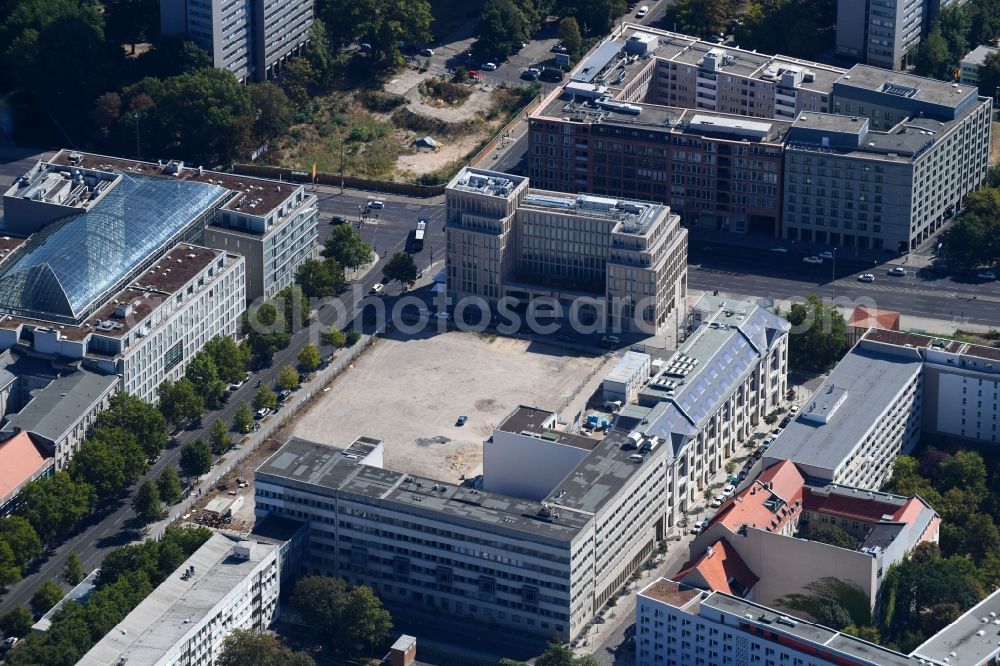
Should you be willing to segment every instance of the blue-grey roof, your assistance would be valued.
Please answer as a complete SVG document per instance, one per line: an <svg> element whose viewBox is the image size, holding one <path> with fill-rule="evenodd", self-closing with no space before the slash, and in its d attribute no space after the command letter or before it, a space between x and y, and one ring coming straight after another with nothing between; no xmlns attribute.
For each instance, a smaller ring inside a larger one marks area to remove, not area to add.
<svg viewBox="0 0 1000 666"><path fill-rule="evenodd" d="M614 40L610 40L602 44L588 57L583 61L573 73L571 79L579 82L591 83L604 69L624 48L624 42Z"/></svg>
<svg viewBox="0 0 1000 666"><path fill-rule="evenodd" d="M699 429L774 344L776 339L789 329L789 323L764 309L749 303L717 302L710 299L704 303L715 313L711 325L706 324L690 337L674 358L680 363L688 362L691 369L677 380L677 386L664 402L653 408L648 417L650 425L642 430L644 434L672 440L695 435Z"/></svg>
<svg viewBox="0 0 1000 666"><path fill-rule="evenodd" d="M110 191L89 211L69 215L33 234L0 273L0 308L18 314L76 320L84 316L100 297L117 288L141 267L143 261L184 231L190 223L228 191L224 188L210 184L126 174L120 183Z"/></svg>

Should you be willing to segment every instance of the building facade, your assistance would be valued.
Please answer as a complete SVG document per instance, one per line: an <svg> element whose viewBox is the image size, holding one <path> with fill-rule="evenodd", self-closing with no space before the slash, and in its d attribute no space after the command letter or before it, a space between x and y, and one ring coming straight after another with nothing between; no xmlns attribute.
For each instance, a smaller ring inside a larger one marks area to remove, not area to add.
<svg viewBox="0 0 1000 666"><path fill-rule="evenodd" d="M571 74L571 81L551 92L529 119L531 182L545 189L662 201L681 214L685 227L737 233L753 232L823 244L904 251L922 244L960 210L965 195L981 186L987 164L992 101L970 88L859 64L849 70L705 43L690 37L644 27L624 26Z"/></svg>
<svg viewBox="0 0 1000 666"><path fill-rule="evenodd" d="M230 202L222 209L213 223L205 228L203 242L207 246L246 257L246 296L249 301L272 298L282 289L293 283L297 267L304 261L314 256L318 237L318 209L316 196L307 194L303 186L267 184L278 192L289 190L287 199L269 211L255 212L253 192L247 192L239 199Z"/></svg>
<svg viewBox="0 0 1000 666"><path fill-rule="evenodd" d="M182 35L195 42L210 55L214 67L231 71L241 82L268 80L284 60L293 55L299 53L308 40L308 31L313 19L313 0L160 0L161 32L166 35Z"/></svg>
<svg viewBox="0 0 1000 666"><path fill-rule="evenodd" d="M997 54L1000 49L984 45L980 45L965 55L960 62L960 82L963 85L974 86L979 86L979 69L984 63L987 57ZM988 95L992 94L990 91L983 91ZM997 91L992 92L995 95Z"/></svg>
<svg viewBox="0 0 1000 666"><path fill-rule="evenodd" d="M560 318L577 316L582 324L596 326L596 330L656 332L675 316L686 293L686 266L687 232L679 226L679 217L666 207L650 203L586 196L575 197L528 189L528 179L466 167L460 171L446 188L447 286L450 305L473 298L495 309L505 296L512 300L515 308L544 297Z"/></svg>
<svg viewBox="0 0 1000 666"><path fill-rule="evenodd" d="M210 666L219 655L225 638L238 629L264 631L277 617L281 578L277 545L250 541L236 541L215 532L210 539L204 544L78 661L81 666L107 666L111 664L146 664L150 666Z"/></svg>

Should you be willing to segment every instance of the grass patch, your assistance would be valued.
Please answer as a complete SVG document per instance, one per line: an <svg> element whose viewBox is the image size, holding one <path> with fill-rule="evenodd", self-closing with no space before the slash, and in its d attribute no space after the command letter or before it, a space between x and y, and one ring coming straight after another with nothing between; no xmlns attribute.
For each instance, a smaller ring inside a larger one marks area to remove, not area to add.
<svg viewBox="0 0 1000 666"><path fill-rule="evenodd" d="M462 105L471 94L472 90L468 85L451 82L443 78L432 78L420 83L419 90L425 101L433 106L445 105L454 107Z"/></svg>
<svg viewBox="0 0 1000 666"><path fill-rule="evenodd" d="M401 106L405 105L407 101L404 96L377 90L365 90L356 94L357 101L369 111L377 113L389 113Z"/></svg>

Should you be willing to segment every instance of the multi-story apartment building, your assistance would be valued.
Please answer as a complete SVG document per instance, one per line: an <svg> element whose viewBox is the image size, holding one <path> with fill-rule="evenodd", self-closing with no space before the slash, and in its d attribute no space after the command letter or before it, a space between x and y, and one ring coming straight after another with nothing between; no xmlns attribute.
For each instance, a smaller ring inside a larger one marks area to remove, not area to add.
<svg viewBox="0 0 1000 666"><path fill-rule="evenodd" d="M896 70L904 69L913 62L914 52L922 37L926 35L932 21L944 6L965 4L966 0L839 0L837 10L836 41L836 54L878 67Z"/></svg>
<svg viewBox="0 0 1000 666"><path fill-rule="evenodd" d="M279 545L257 541L240 541L215 533L173 573L86 653L78 663L82 666L106 666L114 664L142 664L150 666L210 666L219 657L224 639L236 630L266 630L276 618L281 584Z"/></svg>
<svg viewBox="0 0 1000 666"><path fill-rule="evenodd" d="M980 45L965 55L960 62L960 84L967 86L979 86L979 69L984 63L987 57L999 53L1000 49L984 45ZM992 91L983 91L988 96L996 96L997 90Z"/></svg>
<svg viewBox="0 0 1000 666"><path fill-rule="evenodd" d="M673 525L707 487L709 481L739 449L763 418L780 404L787 389L788 356L787 341L789 325L783 320L753 303L729 300L706 294L693 307L693 323L697 326L666 365L638 392L638 405L627 405L618 413L615 428L637 433L642 438L673 443L672 459L677 472L668 480L670 496L674 498L669 524Z"/></svg>
<svg viewBox="0 0 1000 666"><path fill-rule="evenodd" d="M643 27L625 26L575 71L570 82L550 94L529 119L531 178L535 185L548 189L660 200L679 212L686 227L740 233L757 232L815 243L906 251L927 239L960 209L964 196L980 186L987 166L991 103L974 89L862 65L846 70L704 43L690 37ZM828 179L836 171L845 182L823 182L822 187L802 187L819 173L802 174L821 158Z"/></svg>
<svg viewBox="0 0 1000 666"><path fill-rule="evenodd" d="M602 330L657 332L676 314L686 293L686 266L687 232L679 225L679 217L667 207L646 202L587 196L572 196L530 189L526 178L465 167L446 188L447 282L449 305L460 306L462 299L475 299L494 309L504 296L522 303L543 296L564 313L579 313L582 323L595 324Z"/></svg>
<svg viewBox="0 0 1000 666"><path fill-rule="evenodd" d="M55 470L64 470L79 448L100 412L108 408L111 396L120 389L121 379L116 373L96 372L77 362L68 362L63 358L38 358L16 347L0 352L0 407L4 420L0 434L0 441L30 433L34 442L42 447L53 460Z"/></svg>
<svg viewBox="0 0 1000 666"><path fill-rule="evenodd" d="M810 484L793 462L785 461L767 469L731 499L724 502L710 522L690 544L690 559L672 579L711 591L721 591L772 606L793 595L810 593L810 587L827 576L851 584L866 595L871 608L875 607L885 572L922 542L938 542L940 518L920 497L903 497L831 484ZM855 548L811 540L815 530L834 524L856 540Z"/></svg>
<svg viewBox="0 0 1000 666"><path fill-rule="evenodd" d="M990 620L1000 608L1000 590L996 591L907 655L726 593L704 591L661 578L647 586L637 595L636 648L636 666L699 666L758 663L767 666L791 665L798 666L902 666L994 663L1000 651Z"/></svg>
<svg viewBox="0 0 1000 666"><path fill-rule="evenodd" d="M167 35L185 35L209 53L214 67L231 71L241 81L262 81L270 78L284 60L300 51L308 40L308 31L313 19L313 0L160 0L161 32Z"/></svg>
<svg viewBox="0 0 1000 666"><path fill-rule="evenodd" d="M1000 441L1000 428L997 424L1000 405L1000 353L991 348L896 331L873 329L845 356L797 416L774 441L763 458L765 467L790 459L809 477L877 491L889 478L896 455L912 450L924 435L943 441L992 443Z"/></svg>
<svg viewBox="0 0 1000 666"><path fill-rule="evenodd" d="M873 85L861 89L853 76L849 86L854 98L836 93L834 109L857 113L868 112L880 121L856 115L802 114L792 125L785 149L784 234L785 238L843 246L903 251L914 249L933 235L961 208L965 195L981 186L987 167L991 105L977 100L974 89L958 89L925 79L907 77L914 86L875 90ZM929 88L938 90L928 93L940 100L912 113L889 110L896 99L878 99L898 95L914 95ZM867 88L868 107L856 93ZM959 102L943 112L940 107L954 101ZM881 125L885 131L872 131Z"/></svg>

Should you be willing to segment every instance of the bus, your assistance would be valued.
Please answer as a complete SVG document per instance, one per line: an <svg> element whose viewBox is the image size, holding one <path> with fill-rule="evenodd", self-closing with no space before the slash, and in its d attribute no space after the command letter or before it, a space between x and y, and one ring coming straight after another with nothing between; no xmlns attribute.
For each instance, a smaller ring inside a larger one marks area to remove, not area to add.
<svg viewBox="0 0 1000 666"><path fill-rule="evenodd" d="M413 252L420 252L423 248L425 231L426 229L426 221L422 219L417 223L412 245Z"/></svg>

